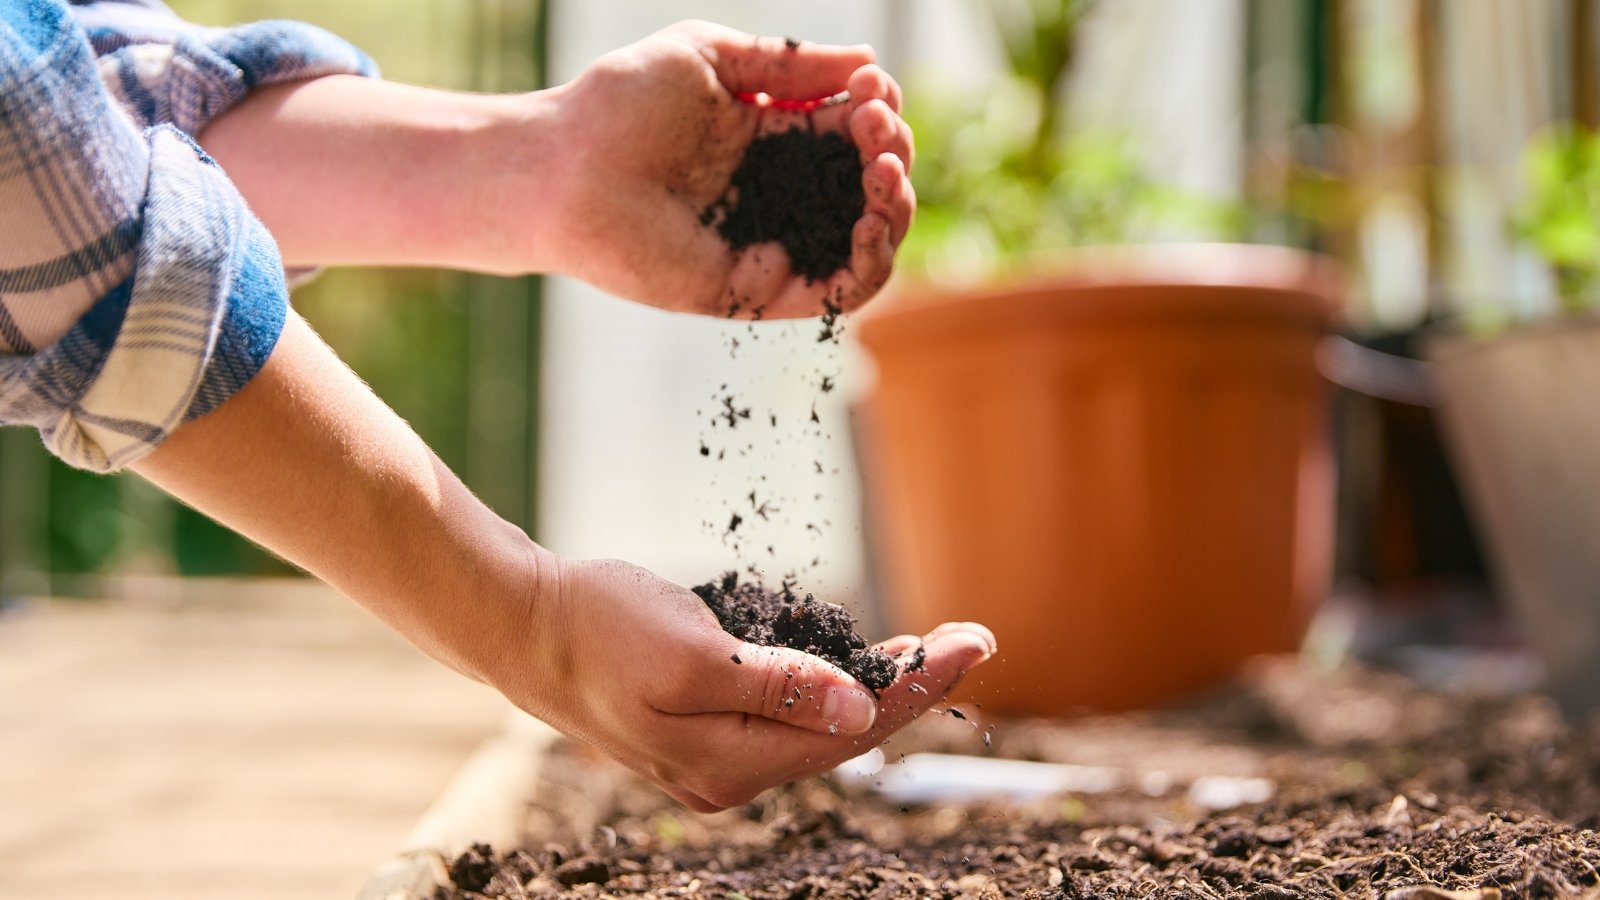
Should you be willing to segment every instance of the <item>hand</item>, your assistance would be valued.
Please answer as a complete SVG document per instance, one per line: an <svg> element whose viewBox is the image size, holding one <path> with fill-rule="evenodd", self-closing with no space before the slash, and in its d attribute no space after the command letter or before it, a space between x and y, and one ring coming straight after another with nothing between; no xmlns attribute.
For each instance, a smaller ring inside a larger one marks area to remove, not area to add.
<svg viewBox="0 0 1600 900"><path fill-rule="evenodd" d="M727 634L697 596L638 567L612 560L540 564L541 579L526 626L506 629L517 636L488 679L530 713L622 761L687 806L703 812L739 805L769 787L825 771L875 746L943 698L967 670L993 655L995 639L981 624L948 624L925 637L925 670L903 675L875 701L863 685L825 661L787 648L757 647ZM912 651L919 640L905 635L880 645L895 653ZM800 685L803 697L790 708L783 704Z"/></svg>
<svg viewBox="0 0 1600 900"><path fill-rule="evenodd" d="M867 301L888 280L895 251L910 224L916 200L907 174L912 163L912 135L899 113L900 87L874 64L871 48L802 44L792 48L780 38L756 38L712 24L681 23L597 60L573 82L550 92L559 108L552 131L563 143L555 175L554 215L541 215L541 233L533 243L548 268L578 277L613 293L667 309L718 315L771 318L818 315L833 301L848 311ZM782 248L773 242L732 252L714 227L701 222L701 212L722 197L750 142L759 135L805 125L805 113L761 107L735 98L735 92L764 92L776 98L814 99L849 90L850 102L811 113L816 130L844 133L860 150L867 207L853 232L848 268L814 284L792 274Z"/></svg>

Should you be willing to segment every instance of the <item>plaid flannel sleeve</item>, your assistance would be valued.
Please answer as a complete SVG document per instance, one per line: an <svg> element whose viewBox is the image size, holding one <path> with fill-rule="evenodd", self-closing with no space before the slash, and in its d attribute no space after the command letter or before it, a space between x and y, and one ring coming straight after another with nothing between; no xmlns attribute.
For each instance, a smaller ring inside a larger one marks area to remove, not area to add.
<svg viewBox="0 0 1600 900"><path fill-rule="evenodd" d="M231 29L201 28L184 23L158 3L135 0L66 4L58 0L0 0L0 425L33 425L51 451L70 464L102 472L122 468L150 451L180 424L215 408L255 376L276 343L287 311L287 289L277 246L221 170L189 137L259 85L338 72L374 74L372 61L343 41L310 26L273 21Z"/></svg>

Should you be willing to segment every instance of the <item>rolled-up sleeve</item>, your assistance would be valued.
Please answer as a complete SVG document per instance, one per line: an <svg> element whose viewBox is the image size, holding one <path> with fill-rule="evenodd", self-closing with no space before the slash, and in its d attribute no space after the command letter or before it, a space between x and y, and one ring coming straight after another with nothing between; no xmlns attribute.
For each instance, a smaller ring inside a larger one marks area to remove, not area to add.
<svg viewBox="0 0 1600 900"><path fill-rule="evenodd" d="M378 69L368 55L323 29L300 22L272 20L224 28L199 26L183 21L163 5L152 0L97 0L73 3L73 11L94 49L102 76L112 95L144 125L170 124L195 136L210 120L242 99L252 88L332 74L376 75Z"/></svg>
<svg viewBox="0 0 1600 900"><path fill-rule="evenodd" d="M74 466L101 471L121 469L150 451L180 424L217 407L254 377L275 345L287 313L287 289L277 246L221 170L189 136L256 86L338 72L372 74L371 60L342 41L310 26L271 22L231 29L205 29L183 23L157 3L99 2L70 9L58 0L0 0L0 424L34 426L52 452Z"/></svg>

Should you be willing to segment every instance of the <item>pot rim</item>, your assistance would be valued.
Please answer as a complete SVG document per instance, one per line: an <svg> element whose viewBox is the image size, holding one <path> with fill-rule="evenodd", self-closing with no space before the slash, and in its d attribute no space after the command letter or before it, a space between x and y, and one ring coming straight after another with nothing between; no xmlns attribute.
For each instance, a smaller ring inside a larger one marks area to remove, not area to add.
<svg viewBox="0 0 1600 900"><path fill-rule="evenodd" d="M1550 335L1590 330L1600 330L1600 313L1562 315L1536 321L1517 323L1488 335L1471 334L1458 318L1442 321L1429 328L1423 339L1422 346L1424 358L1435 364L1450 364L1482 353L1501 352L1521 344L1542 340Z"/></svg>
<svg viewBox="0 0 1600 900"><path fill-rule="evenodd" d="M1323 333L1332 328L1344 294L1340 266L1327 256L1280 246L1190 243L1082 248L1021 272L965 288L927 284L903 288L862 312L858 328L862 341L871 348L912 338L923 340L942 334L957 335L1062 321L1083 323L1244 324L1277 325Z"/></svg>

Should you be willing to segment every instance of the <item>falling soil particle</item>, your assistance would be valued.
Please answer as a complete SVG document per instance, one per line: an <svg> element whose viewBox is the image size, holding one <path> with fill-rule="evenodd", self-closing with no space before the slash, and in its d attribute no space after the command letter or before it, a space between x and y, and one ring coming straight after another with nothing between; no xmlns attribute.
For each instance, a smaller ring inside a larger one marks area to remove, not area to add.
<svg viewBox="0 0 1600 900"><path fill-rule="evenodd" d="M831 341L837 344L839 336L844 332L839 324L839 319L842 314L842 306L838 301L838 297L836 296L832 299L823 299L824 313L821 319L821 329L817 342L822 343Z"/></svg>
<svg viewBox="0 0 1600 900"><path fill-rule="evenodd" d="M754 583L740 583L738 573L728 572L718 580L692 588L714 613L724 629L736 637L757 645L787 647L817 656L838 666L877 693L889 686L900 672L892 657L869 647L867 640L857 632L854 619L844 608L817 600L808 594L800 598L788 581L776 593Z"/></svg>
<svg viewBox="0 0 1600 900"><path fill-rule="evenodd" d="M739 408L731 395L725 395L720 400L722 408L717 414L717 418L725 422L730 429L737 428L739 421L749 419L751 414L751 408L747 407Z"/></svg>
<svg viewBox="0 0 1600 900"><path fill-rule="evenodd" d="M848 265L851 248L851 231L865 210L861 160L857 148L836 132L819 133L797 126L786 131L763 135L752 141L732 178L728 192L704 211L700 220L708 224L715 222L720 235L734 251L774 240L783 246L789 257L791 271L809 283L825 279Z"/></svg>

